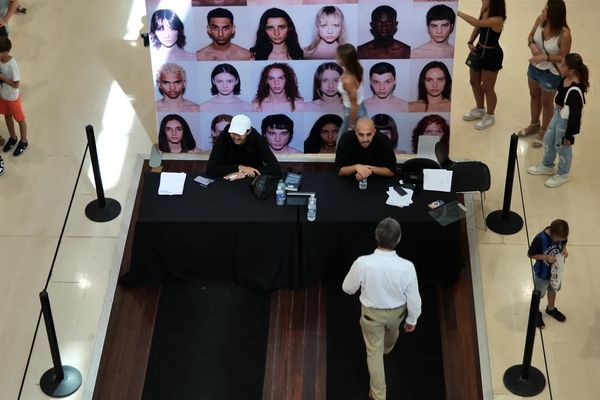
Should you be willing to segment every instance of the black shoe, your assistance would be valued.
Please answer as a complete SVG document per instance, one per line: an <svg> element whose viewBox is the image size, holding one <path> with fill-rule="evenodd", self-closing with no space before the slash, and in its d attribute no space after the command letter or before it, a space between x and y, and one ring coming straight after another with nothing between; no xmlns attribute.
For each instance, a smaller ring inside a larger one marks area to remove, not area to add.
<svg viewBox="0 0 600 400"><path fill-rule="evenodd" d="M540 312L538 312L536 320L536 326L541 329L545 328L545 324L542 317L542 313Z"/></svg>
<svg viewBox="0 0 600 400"><path fill-rule="evenodd" d="M24 142L20 141L19 142L16 148L13 153L13 156L17 157L24 153L25 151L28 147L28 142Z"/></svg>
<svg viewBox="0 0 600 400"><path fill-rule="evenodd" d="M564 322L566 320L566 316L562 313L555 307L551 310L547 309L549 308L547 306L545 312L553 317L560 322Z"/></svg>
<svg viewBox="0 0 600 400"><path fill-rule="evenodd" d="M17 139L15 138L9 137L8 141L6 143L3 148L3 151L6 152L10 151L15 145L17 143Z"/></svg>
<svg viewBox="0 0 600 400"><path fill-rule="evenodd" d="M3 158L0 155L0 176L2 176L4 174L5 170Z"/></svg>

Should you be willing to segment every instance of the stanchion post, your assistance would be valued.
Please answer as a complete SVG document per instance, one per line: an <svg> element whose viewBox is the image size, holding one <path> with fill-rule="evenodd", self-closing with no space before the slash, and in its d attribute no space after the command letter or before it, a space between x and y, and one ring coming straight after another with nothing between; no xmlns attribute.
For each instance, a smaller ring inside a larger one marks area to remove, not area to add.
<svg viewBox="0 0 600 400"><path fill-rule="evenodd" d="M86 206L85 213L90 220L97 222L107 222L117 217L120 213L121 207L119 202L110 198L105 198L99 165L96 145L93 127L90 124L85 127L90 156L94 177L97 195L97 199L92 201Z"/></svg>
<svg viewBox="0 0 600 400"><path fill-rule="evenodd" d="M518 141L518 135L514 134L511 135L507 165L507 172L505 184L503 206L502 210L497 210L490 213L486 219L487 226L493 231L500 234L513 234L521 230L523 224L523 220L520 215L510 210L511 204L512 192L516 159L516 153Z"/></svg>
<svg viewBox="0 0 600 400"><path fill-rule="evenodd" d="M531 363L535 338L536 322L538 317L540 300L540 291L534 290L532 294L527 328L525 345L522 364L512 366L506 370L503 379L504 385L513 393L520 396L529 397L534 396L542 392L545 387L546 381L542 372L538 369L531 366Z"/></svg>
<svg viewBox="0 0 600 400"><path fill-rule="evenodd" d="M47 395L53 397L65 397L77 391L82 382L82 377L80 373L76 368L69 366L63 366L61 360L57 337L51 310L48 294L45 290L39 293L40 301L48 338L51 355L54 366L45 372L40 379L40 389Z"/></svg>

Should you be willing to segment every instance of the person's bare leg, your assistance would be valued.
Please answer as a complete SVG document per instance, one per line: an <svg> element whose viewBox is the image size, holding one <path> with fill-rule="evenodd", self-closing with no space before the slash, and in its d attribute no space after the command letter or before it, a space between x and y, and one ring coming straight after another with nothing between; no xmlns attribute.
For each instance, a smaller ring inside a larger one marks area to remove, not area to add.
<svg viewBox="0 0 600 400"><path fill-rule="evenodd" d="M531 117L530 122L531 125L536 125L540 123L540 115L542 111L542 90L539 86L538 82L532 79L528 79L528 84L530 96L530 113Z"/></svg>
<svg viewBox="0 0 600 400"><path fill-rule="evenodd" d="M17 137L15 129L14 122L12 115L5 115L5 120L7 128L8 131L11 138L16 139Z"/></svg>
<svg viewBox="0 0 600 400"><path fill-rule="evenodd" d="M495 85L498 74L498 71L489 71L483 70L481 76L481 87L483 92L485 96L485 102L487 106L487 114L494 115L497 102L497 97L495 91Z"/></svg>
<svg viewBox="0 0 600 400"><path fill-rule="evenodd" d="M471 85L475 101L478 108L484 108L484 93L482 89L481 79L482 77L482 70L475 70L470 67L470 85Z"/></svg>
<svg viewBox="0 0 600 400"><path fill-rule="evenodd" d="M27 125L25 120L21 121L17 121L18 123L21 137L20 141L26 143L27 143Z"/></svg>
<svg viewBox="0 0 600 400"><path fill-rule="evenodd" d="M542 123L540 131L537 137L538 139L542 140L545 132L551 120L553 115L554 105L554 98L557 91L551 91L541 90L541 95L542 117Z"/></svg>
<svg viewBox="0 0 600 400"><path fill-rule="evenodd" d="M548 309L553 309L555 306L556 294L557 293L553 291L549 291L547 292L548 302Z"/></svg>

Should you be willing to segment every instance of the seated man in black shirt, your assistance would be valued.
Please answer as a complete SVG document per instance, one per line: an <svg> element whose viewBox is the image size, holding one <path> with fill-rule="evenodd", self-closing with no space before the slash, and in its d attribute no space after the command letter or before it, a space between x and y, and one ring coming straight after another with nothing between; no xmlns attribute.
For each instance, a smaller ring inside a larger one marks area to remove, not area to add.
<svg viewBox="0 0 600 400"><path fill-rule="evenodd" d="M281 175L280 165L261 134L252 128L250 119L245 115L240 114L233 117L230 123L216 139L208 161L206 173L212 177L222 177L228 180L233 180L265 174L277 176Z"/></svg>
<svg viewBox="0 0 600 400"><path fill-rule="evenodd" d="M374 123L369 117L362 117L357 122L355 131L351 130L344 133L339 142L336 153L335 162L336 167L339 176L347 176L354 175L357 180L363 180L373 174L381 176L393 176L396 163L396 159L393 147L388 137L381 133L376 131Z"/></svg>

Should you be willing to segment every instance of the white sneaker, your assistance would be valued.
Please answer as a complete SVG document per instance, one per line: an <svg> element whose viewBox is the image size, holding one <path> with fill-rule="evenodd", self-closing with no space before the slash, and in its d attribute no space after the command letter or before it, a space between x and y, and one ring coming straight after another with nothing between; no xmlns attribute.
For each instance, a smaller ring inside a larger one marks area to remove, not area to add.
<svg viewBox="0 0 600 400"><path fill-rule="evenodd" d="M468 121L472 121L478 119L480 119L486 115L486 110L482 108L478 108L476 107L471 110L463 115L463 120Z"/></svg>
<svg viewBox="0 0 600 400"><path fill-rule="evenodd" d="M534 175L554 175L554 167L547 167L542 164L541 164L534 166L530 166L527 170L528 173Z"/></svg>
<svg viewBox="0 0 600 400"><path fill-rule="evenodd" d="M545 186L552 188L559 186L569 181L569 176L567 175L560 175L556 174L550 178L545 182Z"/></svg>
<svg viewBox="0 0 600 400"><path fill-rule="evenodd" d="M495 117L494 115L490 115L486 113L481 119L481 120L476 123L475 128L479 130L481 130L485 129L489 127L495 123Z"/></svg>

